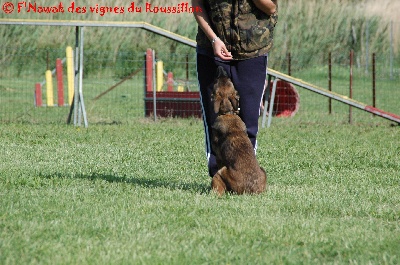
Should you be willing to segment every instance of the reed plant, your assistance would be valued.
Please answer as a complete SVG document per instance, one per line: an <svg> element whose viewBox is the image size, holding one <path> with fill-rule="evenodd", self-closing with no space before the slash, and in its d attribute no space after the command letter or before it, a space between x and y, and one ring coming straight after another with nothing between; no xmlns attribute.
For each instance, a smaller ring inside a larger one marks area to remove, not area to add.
<svg viewBox="0 0 400 265"><path fill-rule="evenodd" d="M358 1L352 0L340 1L336 0L310 1L300 0L298 1L279 1L279 19L275 34L275 47L272 51L271 61L270 65L279 69L283 64L288 52L298 57L303 68L318 63L325 62L328 52L333 52L338 60L348 55L348 50L353 49L357 53L363 53L367 50L365 39L367 26L369 31L368 49L372 52L388 53L390 46L389 27L388 16L398 19L390 11L395 4L388 0L383 1L380 5L387 7L385 12L379 12L374 1ZM143 21L195 40L197 25L191 13L169 14L145 12L146 1L141 0L129 3L119 0L96 2L85 0L63 2L65 13L48 14L29 12L24 12L8 14L0 13L0 19L36 19L69 20L122 21ZM101 51L104 61L114 61L123 59L123 53L134 53L143 52L149 47L155 49L158 53L171 55L193 53L194 49L185 45L139 29L119 28L100 28L85 28L85 49ZM14 65L18 63L13 56L17 50L23 49L27 53L33 53L39 50L64 47L75 43L75 32L73 27L46 27L16 26L0 26L0 33L1 37L0 43L3 48L0 52L0 65ZM99 13L88 11L84 14L66 12L72 2L76 6L89 8L91 6L125 7L124 14L107 13L103 15ZM175 6L183 2L178 0L168 1L155 0L148 2L155 6ZM134 2L136 7L143 7L142 12L131 13L126 10ZM48 6L60 4L60 1L39 1L35 4ZM394 34L395 43L398 44L398 34Z"/></svg>

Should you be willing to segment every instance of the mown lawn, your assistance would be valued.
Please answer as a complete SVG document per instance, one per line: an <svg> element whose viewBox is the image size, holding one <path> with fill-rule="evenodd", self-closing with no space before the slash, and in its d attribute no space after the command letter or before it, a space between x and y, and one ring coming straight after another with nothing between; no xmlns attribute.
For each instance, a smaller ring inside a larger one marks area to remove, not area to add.
<svg viewBox="0 0 400 265"><path fill-rule="evenodd" d="M0 128L0 264L331 264L400 264L400 127L386 124L370 125L340 125L300 123L285 119L274 119L272 128L260 130L258 158L268 173L268 191L258 196L244 196L228 195L218 198L209 191L210 179L206 173L202 125L199 120L164 119L157 122L138 118L135 123L115 125L91 125L86 129L63 125L2 124Z"/></svg>

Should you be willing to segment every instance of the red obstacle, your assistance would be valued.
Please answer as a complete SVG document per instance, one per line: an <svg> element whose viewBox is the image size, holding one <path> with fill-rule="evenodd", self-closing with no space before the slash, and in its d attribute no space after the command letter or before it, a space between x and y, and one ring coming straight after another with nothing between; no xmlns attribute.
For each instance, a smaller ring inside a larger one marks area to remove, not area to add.
<svg viewBox="0 0 400 265"><path fill-rule="evenodd" d="M299 108L300 104L300 98L298 92L292 84L281 80L278 80L275 95L273 110L273 115L277 117L293 117L297 112ZM272 81L270 84L270 94L271 94L273 83Z"/></svg>
<svg viewBox="0 0 400 265"><path fill-rule="evenodd" d="M36 83L35 86L35 106L38 107L42 106L42 87L40 83Z"/></svg>
<svg viewBox="0 0 400 265"><path fill-rule="evenodd" d="M57 104L60 107L65 105L64 102L64 96L63 73L63 60L59 59L56 59L56 66L52 71L48 70L49 75L46 76L45 80L40 83L36 83L35 86L34 92L35 98L35 102L34 102L36 107L42 107L43 105L42 94L42 86L45 84L50 86L51 87L47 88L51 90L46 92L51 92L53 91L52 80L54 74L55 74L57 81L57 95L58 99ZM46 95L47 102L53 102L53 93L46 93L45 97Z"/></svg>
<svg viewBox="0 0 400 265"><path fill-rule="evenodd" d="M56 72L57 80L58 102L58 106L63 106L64 104L64 97L63 78L63 71L62 60L58 58L57 60L56 58Z"/></svg>

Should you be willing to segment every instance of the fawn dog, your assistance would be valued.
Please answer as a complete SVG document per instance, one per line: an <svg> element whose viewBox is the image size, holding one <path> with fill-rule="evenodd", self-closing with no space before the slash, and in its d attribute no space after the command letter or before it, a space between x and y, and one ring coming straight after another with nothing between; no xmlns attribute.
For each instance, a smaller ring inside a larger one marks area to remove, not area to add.
<svg viewBox="0 0 400 265"><path fill-rule="evenodd" d="M211 185L212 189L221 195L226 191L241 194L262 193L266 188L267 177L265 170L261 168L256 158L254 149L247 134L247 130L245 124L237 114L239 113L239 96L230 79L222 67L218 67L217 76L214 86L212 97L214 104L214 110L218 115L212 127L212 146L215 153L219 171L213 176Z"/></svg>

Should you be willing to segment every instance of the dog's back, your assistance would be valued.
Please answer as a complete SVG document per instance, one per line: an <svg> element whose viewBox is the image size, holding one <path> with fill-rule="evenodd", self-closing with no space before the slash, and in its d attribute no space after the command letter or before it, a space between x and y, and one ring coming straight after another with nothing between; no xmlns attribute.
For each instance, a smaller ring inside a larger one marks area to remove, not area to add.
<svg viewBox="0 0 400 265"><path fill-rule="evenodd" d="M266 173L260 166L256 158L254 150L246 131L246 127L244 123L238 115L230 114L225 114L217 117L213 126L213 148L216 153L217 160L220 169L213 179L212 187L221 194L222 189L217 185L222 185L219 180L224 182L226 190L235 192L239 194L248 193L260 193L264 191L266 187Z"/></svg>

